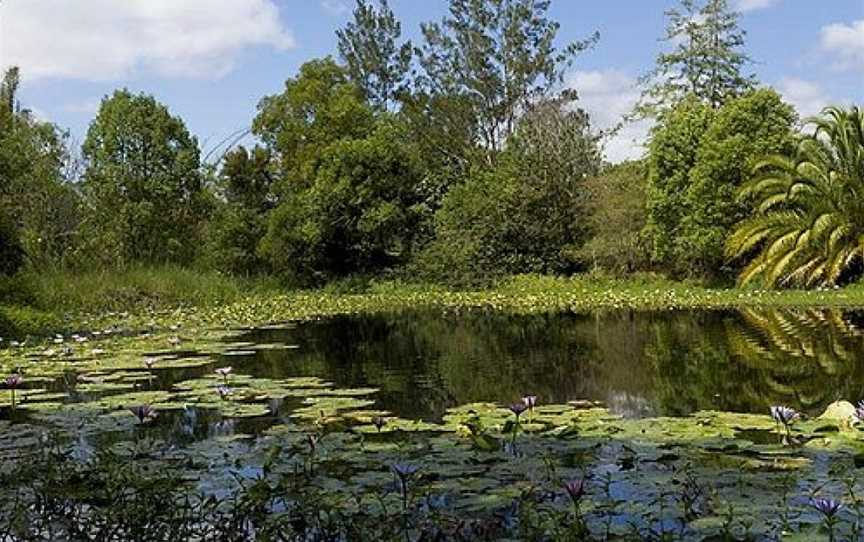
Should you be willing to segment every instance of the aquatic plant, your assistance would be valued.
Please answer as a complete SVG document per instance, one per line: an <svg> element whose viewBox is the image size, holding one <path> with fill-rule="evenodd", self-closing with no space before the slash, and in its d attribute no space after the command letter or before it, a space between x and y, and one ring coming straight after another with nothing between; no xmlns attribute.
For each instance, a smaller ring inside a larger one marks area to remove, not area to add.
<svg viewBox="0 0 864 542"><path fill-rule="evenodd" d="M520 417L529 407L523 402L517 402L512 404L508 407L511 412L516 416L517 424Z"/></svg>
<svg viewBox="0 0 864 542"><path fill-rule="evenodd" d="M403 510L407 510L409 482L412 477L419 471L419 467L405 463L394 463L391 468L396 476L399 483L403 506Z"/></svg>
<svg viewBox="0 0 864 542"><path fill-rule="evenodd" d="M6 387L10 389L11 397L11 408L15 410L16 404L16 399L15 394L16 390L23 382L23 378L20 374L16 373L11 375L6 378L5 383Z"/></svg>
<svg viewBox="0 0 864 542"><path fill-rule="evenodd" d="M815 498L811 500L811 506L822 515L823 519L824 525L829 534L829 541L832 542L835 540L835 528L839 519L838 514L843 507L842 503L836 500L829 498Z"/></svg>
<svg viewBox="0 0 864 542"><path fill-rule="evenodd" d="M537 395L527 395L522 397L522 401L529 411L529 415L533 416L534 410L537 403Z"/></svg>
<svg viewBox="0 0 864 542"><path fill-rule="evenodd" d="M387 422L385 418L380 416L376 416L371 419L372 423L376 428L379 433L380 433L382 429L386 424Z"/></svg>
<svg viewBox="0 0 864 542"><path fill-rule="evenodd" d="M860 423L864 423L864 400L863 400L858 402L858 403L853 414L854 418Z"/></svg>
<svg viewBox="0 0 864 542"><path fill-rule="evenodd" d="M800 413L790 407L782 406L771 406L770 409L771 416L778 424L783 426L786 432L787 437L791 435L791 425L800 418Z"/></svg>
<svg viewBox="0 0 864 542"><path fill-rule="evenodd" d="M226 400L232 395L233 391L231 388L225 385L220 385L216 387L216 391L222 400Z"/></svg>
<svg viewBox="0 0 864 542"><path fill-rule="evenodd" d="M147 404L142 405L134 406L128 409L132 414L136 416L139 421L139 423L143 425L152 421L156 418L158 414L152 406Z"/></svg>
<svg viewBox="0 0 864 542"><path fill-rule="evenodd" d="M223 378L226 385L227 385L229 375L232 373L233 369L230 365L225 367L217 368L214 372Z"/></svg>
<svg viewBox="0 0 864 542"><path fill-rule="evenodd" d="M572 502L578 508L587 491L587 484L585 480L580 478L567 481L563 485L565 492Z"/></svg>

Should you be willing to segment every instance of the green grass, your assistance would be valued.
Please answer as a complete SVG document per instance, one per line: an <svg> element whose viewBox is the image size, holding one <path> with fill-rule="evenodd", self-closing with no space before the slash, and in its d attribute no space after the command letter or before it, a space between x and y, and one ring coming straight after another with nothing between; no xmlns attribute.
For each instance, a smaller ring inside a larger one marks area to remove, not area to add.
<svg viewBox="0 0 864 542"><path fill-rule="evenodd" d="M70 274L61 272L31 273L0 283L0 299L6 299L6 306L0 305L0 335L44 334L74 327L85 319L92 324L95 319L104 324L119 323L132 326L143 321L158 321L161 315L177 319L176 309L182 309L183 317L220 325L250 324L342 314L382 312L424 307L449 309L480 308L524 313L626 309L647 310L674 309L708 309L746 307L864 307L864 285L855 285L842 289L818 291L712 288L689 283L675 282L653 275L635 276L628 279L615 279L596 276L557 277L526 275L512 277L484 290L456 290L433 284L367 280L347 280L316 290L285 290L273 279L247 279L174 267Z"/></svg>
<svg viewBox="0 0 864 542"><path fill-rule="evenodd" d="M206 307L235 302L251 295L258 295L278 290L276 284L268 281L238 278L211 271L204 272L177 267L162 267L158 268L138 268L121 271L99 271L79 273L55 272L25 274L22 280L32 296L32 305L40 309L56 312L93 313L104 311L135 311L173 308L183 306Z"/></svg>

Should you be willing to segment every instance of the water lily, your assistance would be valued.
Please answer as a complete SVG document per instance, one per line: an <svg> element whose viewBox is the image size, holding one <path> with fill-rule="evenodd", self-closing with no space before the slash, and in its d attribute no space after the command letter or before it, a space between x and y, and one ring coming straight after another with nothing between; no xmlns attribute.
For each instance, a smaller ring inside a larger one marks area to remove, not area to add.
<svg viewBox="0 0 864 542"><path fill-rule="evenodd" d="M149 357L144 359L144 365L146 366L148 370L152 370L153 367L157 359Z"/></svg>
<svg viewBox="0 0 864 542"><path fill-rule="evenodd" d="M386 424L387 423L386 419L380 416L376 416L371 419L372 423L376 428L379 433L380 433L382 429Z"/></svg>
<svg viewBox="0 0 864 542"><path fill-rule="evenodd" d="M226 366L228 367L223 367L215 369L215 373L221 376L222 376L226 383L227 385L228 377L232 372L233 370L234 369L230 366Z"/></svg>
<svg viewBox="0 0 864 542"><path fill-rule="evenodd" d="M564 483L563 486L564 490L577 507L578 505L585 494L587 489L587 485L584 479L574 479Z"/></svg>
<svg viewBox="0 0 864 542"><path fill-rule="evenodd" d="M823 517L824 523L829 535L829 542L834 542L835 538L834 528L838 520L837 515L843 507L842 503L833 499L827 498L815 498L811 500L811 504Z"/></svg>
<svg viewBox="0 0 864 542"><path fill-rule="evenodd" d="M134 415L138 418L140 424L144 424L151 421L157 417L157 413L153 407L147 404L143 404L145 405L141 405L130 407L128 410Z"/></svg>
<svg viewBox="0 0 864 542"><path fill-rule="evenodd" d="M10 389L11 397L11 408L15 410L16 404L15 390L23 383L23 378L20 374L16 373L7 377L5 381L6 387Z"/></svg>
<svg viewBox="0 0 864 542"><path fill-rule="evenodd" d="M859 401L853 414L856 420L860 423L864 423L864 400Z"/></svg>
<svg viewBox="0 0 864 542"><path fill-rule="evenodd" d="M843 508L843 504L841 502L828 498L816 498L811 501L811 505L826 518L832 518Z"/></svg>
<svg viewBox="0 0 864 542"><path fill-rule="evenodd" d="M783 425L788 436L792 424L800 418L800 413L790 407L782 406L770 406L771 417L779 424Z"/></svg>
<svg viewBox="0 0 864 542"><path fill-rule="evenodd" d="M527 395L522 397L522 401L529 411L529 415L533 417L534 409L537 403L537 395ZM529 417L529 422L531 421Z"/></svg>
<svg viewBox="0 0 864 542"><path fill-rule="evenodd" d="M306 435L306 439L310 446L310 453L314 453L316 449L321 437L319 435L310 433Z"/></svg>
<svg viewBox="0 0 864 542"><path fill-rule="evenodd" d="M517 402L509 406L510 411L514 413L518 422L519 418L529 407L523 402Z"/></svg>
<svg viewBox="0 0 864 542"><path fill-rule="evenodd" d="M219 394L220 398L224 400L228 398L233 392L231 388L225 385L220 385L216 387L217 394Z"/></svg>

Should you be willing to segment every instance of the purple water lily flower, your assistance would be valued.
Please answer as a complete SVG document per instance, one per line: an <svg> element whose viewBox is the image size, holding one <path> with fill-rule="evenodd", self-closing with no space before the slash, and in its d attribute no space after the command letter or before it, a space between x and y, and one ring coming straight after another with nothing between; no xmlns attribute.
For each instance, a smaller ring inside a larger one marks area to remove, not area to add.
<svg viewBox="0 0 864 542"><path fill-rule="evenodd" d="M584 479L574 479L564 483L563 487L567 494L573 502L574 504L578 504L585 495L587 488L587 484Z"/></svg>
<svg viewBox="0 0 864 542"><path fill-rule="evenodd" d="M15 390L23 383L23 378L20 374L16 373L7 377L5 381L6 387L10 389L11 393L11 408L15 410L16 404Z"/></svg>
<svg viewBox="0 0 864 542"><path fill-rule="evenodd" d="M533 395L527 395L522 398L523 404L529 409L533 410L537 403L537 396Z"/></svg>
<svg viewBox="0 0 864 542"><path fill-rule="evenodd" d="M228 367L223 367L215 369L215 373L221 376L222 376L227 384L228 376L232 373L233 369L231 366L226 366Z"/></svg>
<svg viewBox="0 0 864 542"><path fill-rule="evenodd" d="M529 408L524 402L518 402L508 406L512 413L513 412L516 417L518 422L519 417Z"/></svg>
<svg viewBox="0 0 864 542"><path fill-rule="evenodd" d="M128 410L134 415L138 418L140 424L144 424L151 421L157 417L157 413L153 407L149 405L145 404L131 407Z"/></svg>
<svg viewBox="0 0 864 542"><path fill-rule="evenodd" d="M220 385L216 387L217 394L219 394L220 398L224 400L228 398L234 391L229 387L224 385Z"/></svg>
<svg viewBox="0 0 864 542"><path fill-rule="evenodd" d="M387 423L386 419L380 416L376 416L371 419L372 423L376 428L379 433Z"/></svg>
<svg viewBox="0 0 864 542"><path fill-rule="evenodd" d="M408 479L416 473L420 469L417 466L403 463L397 463L392 465L392 469L395 474L403 481Z"/></svg>
<svg viewBox="0 0 864 542"><path fill-rule="evenodd" d="M783 425L787 430L794 422L800 418L800 413L789 407L783 406L770 406L771 417L778 423Z"/></svg>
<svg viewBox="0 0 864 542"><path fill-rule="evenodd" d="M855 419L860 423L864 423L864 400L859 401L853 415L854 415Z"/></svg>
<svg viewBox="0 0 864 542"><path fill-rule="evenodd" d="M811 501L811 505L819 512L828 519L832 518L843 508L843 504L841 502L828 498L816 498Z"/></svg>

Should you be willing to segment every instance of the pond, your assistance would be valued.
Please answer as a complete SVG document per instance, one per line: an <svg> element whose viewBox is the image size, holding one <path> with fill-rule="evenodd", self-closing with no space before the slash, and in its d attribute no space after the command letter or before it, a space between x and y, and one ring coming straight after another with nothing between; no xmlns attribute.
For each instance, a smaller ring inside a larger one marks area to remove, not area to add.
<svg viewBox="0 0 864 542"><path fill-rule="evenodd" d="M702 410L766 413L770 405L785 404L815 415L835 400L864 398L864 335L858 324L864 324L863 313L825 310L747 310L736 311L608 312L588 315L572 314L510 315L492 312L409 312L385 315L339 317L299 324L295 327L251 330L238 339L258 344L279 343L298 347L290 350L262 350L241 361L233 357L234 366L260 377L317 376L334 382L340 387L375 387L377 405L405 417L435 420L449 407L481 401L508 404L530 392L550 404L578 400L597 401L623 416L685 415Z"/></svg>
<svg viewBox="0 0 864 542"><path fill-rule="evenodd" d="M497 533L510 533L512 517L529 503L547 515L531 524L542 536L562 514L573 521L561 489L564 480L587 480L591 505L577 509L581 537L609 538L611 531L650 538L669 529L684 539L739 533L730 539L746 539L755 522L763 535L790 528L793 515L808 535L815 537L821 517L808 506L807 495L863 493L855 472L864 462L864 448L853 419L819 418L830 404L864 398L864 313L829 309L746 309L716 311L616 311L519 315L486 310L422 310L331 317L237 330L211 329L180 322L166 330L106 329L0 350L4 373L21 372L25 385L0 391L0 475L46 446L46 431L78 469L102 461L105 450L129 469L122 457L147 470L142 480L167 471L224 503L248 481L279 479L272 492L287 483L304 498L265 506L270 511L310 506L362 511L362 517L391 517L394 507L410 517L411 530L440 513L495 518ZM422 469L412 501L389 469L406 461L409 469ZM787 405L802 413L803 419L783 430L767 415L772 405ZM527 395L537 396L538 407L524 413L512 409ZM752 498L760 501L759 509L740 517L729 511L746 507ZM864 535L864 522L851 523L845 532ZM77 471L56 476L87 479ZM361 505L364 494L381 503ZM78 492L66 491L63 498L77 499ZM101 465L94 476L113 471Z"/></svg>

